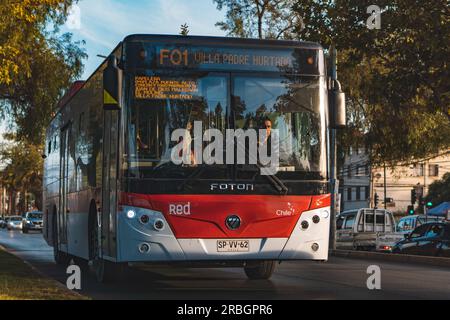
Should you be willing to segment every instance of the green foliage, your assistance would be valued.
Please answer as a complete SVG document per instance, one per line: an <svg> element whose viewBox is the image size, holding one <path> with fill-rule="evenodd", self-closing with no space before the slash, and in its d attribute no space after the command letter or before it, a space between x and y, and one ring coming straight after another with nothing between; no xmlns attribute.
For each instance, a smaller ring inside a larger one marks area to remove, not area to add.
<svg viewBox="0 0 450 320"><path fill-rule="evenodd" d="M187 23L186 23L182 25L181 24L180 35L184 36L188 36L189 34L189 25L188 27Z"/></svg>
<svg viewBox="0 0 450 320"><path fill-rule="evenodd" d="M366 27L367 9L374 2L366 0L345 0L337 1L298 1L294 9L303 15L307 27L303 30L297 30L300 38L320 42L326 47L334 43L340 51L339 77L348 95L351 126L342 139L346 146L355 142L367 145L371 151L371 161L375 164L387 163L393 165L399 161L408 161L421 158L448 148L450 144L450 123L447 111L450 104L449 97L449 64L450 47L441 45L450 38L450 29L447 0L412 1L408 0L380 1L376 2L383 10L381 17L382 26L380 30L370 30Z"/></svg>
<svg viewBox="0 0 450 320"><path fill-rule="evenodd" d="M427 203L428 202L432 202L435 207L443 202L449 202L450 200L450 173L446 173L441 180L436 181L432 183L429 187L428 194L426 198Z"/></svg>
<svg viewBox="0 0 450 320"><path fill-rule="evenodd" d="M41 147L33 144L22 141L17 143L11 142L7 145L3 145L0 149L0 161L6 165L0 173L0 183L7 188L8 192L27 192L33 194L37 200L37 205L40 206L42 187L42 176L43 160L41 156L42 152Z"/></svg>
<svg viewBox="0 0 450 320"><path fill-rule="evenodd" d="M349 127L340 137L343 147L366 145L371 152L370 159L374 165L384 164L393 165L400 161L411 161L450 148L450 132L449 109L450 103L449 66L450 48L448 44L450 37L450 20L448 0L380 0L375 3L382 9L381 30L369 30L366 24L369 17L366 9L374 3L370 0L304 0L290 1L212 0L218 5L218 9L227 8L227 20L218 24L222 29L235 36L255 36L258 24L262 22L263 32L259 33L260 38L268 38L279 30L276 26L281 21L295 21L284 18L289 16L296 17L296 23L281 38L306 40L321 43L327 50L333 43L339 51L338 76L348 97ZM278 15L267 12L260 16L262 5L275 2L287 11Z"/></svg>
<svg viewBox="0 0 450 320"><path fill-rule="evenodd" d="M0 158L2 165L0 176L0 185L5 186L13 200L18 192L27 192L33 194L39 205L42 189L42 153L45 129L54 113L57 102L72 81L81 74L83 67L82 61L86 56L85 51L79 48L81 44L72 40L71 34L60 34L59 27L64 23L70 7L77 0L2 0L0 7L0 116L9 121L15 133L6 135L8 143L0 146Z"/></svg>
<svg viewBox="0 0 450 320"><path fill-rule="evenodd" d="M226 16L226 21L219 22L215 25L218 26L230 36L249 38L284 39L292 39L293 35L291 31L302 23L301 16L291 10L295 0L212 0L217 4L217 8L221 10L225 7L227 11Z"/></svg>
<svg viewBox="0 0 450 320"><path fill-rule="evenodd" d="M51 0L19 1L8 0L0 6L1 19L0 24L0 115L8 115L7 119L14 123L17 130L16 136L19 140L24 139L36 144L42 143L44 135L44 128L52 116L52 112L57 101L70 83L80 75L83 67L82 59L86 57L84 51L79 48L80 43L73 42L70 34L59 35L58 26L64 22L69 7L75 1ZM54 31L48 31L50 23L54 23Z"/></svg>

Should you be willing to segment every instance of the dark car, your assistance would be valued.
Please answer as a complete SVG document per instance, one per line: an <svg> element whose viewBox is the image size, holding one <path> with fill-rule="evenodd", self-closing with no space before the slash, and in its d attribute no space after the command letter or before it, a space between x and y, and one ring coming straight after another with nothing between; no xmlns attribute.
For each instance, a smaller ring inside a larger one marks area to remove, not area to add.
<svg viewBox="0 0 450 320"><path fill-rule="evenodd" d="M5 229L6 229L10 218L9 217L5 217L3 222L1 223L0 224L0 228Z"/></svg>
<svg viewBox="0 0 450 320"><path fill-rule="evenodd" d="M435 222L431 223L427 223L419 226L409 235L405 235L405 239L400 241L394 246L393 251L395 253L414 255L416 255L446 257L450 257L450 222Z"/></svg>
<svg viewBox="0 0 450 320"><path fill-rule="evenodd" d="M37 231L42 232L43 228L43 216L42 212L36 211L32 211L34 212L29 212L25 214L24 215L22 225L22 231L23 233L27 233L30 231Z"/></svg>

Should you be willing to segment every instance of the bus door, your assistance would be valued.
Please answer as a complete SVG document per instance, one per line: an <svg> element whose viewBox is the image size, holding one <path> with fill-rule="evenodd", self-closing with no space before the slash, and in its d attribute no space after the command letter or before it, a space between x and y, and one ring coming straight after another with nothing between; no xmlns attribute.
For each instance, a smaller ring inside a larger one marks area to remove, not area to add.
<svg viewBox="0 0 450 320"><path fill-rule="evenodd" d="M70 155L69 150L70 142L70 138L71 122L61 129L60 145L60 193L59 191L60 197L58 215L57 222L58 220L58 237L60 248L63 252L64 251L68 252L67 243L67 216L69 208L68 207L68 191L69 183L68 179L69 159Z"/></svg>
<svg viewBox="0 0 450 320"><path fill-rule="evenodd" d="M103 257L116 258L116 232L117 196L117 186L118 154L119 110L104 110L103 155L102 190L102 221L101 225L102 253Z"/></svg>

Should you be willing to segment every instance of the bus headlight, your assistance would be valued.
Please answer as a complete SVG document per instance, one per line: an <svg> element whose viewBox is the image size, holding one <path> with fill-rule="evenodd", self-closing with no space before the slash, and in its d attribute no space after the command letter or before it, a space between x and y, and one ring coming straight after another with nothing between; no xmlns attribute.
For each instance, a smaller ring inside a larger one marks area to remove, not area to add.
<svg viewBox="0 0 450 320"><path fill-rule="evenodd" d="M127 214L127 218L132 219L134 219L136 216L136 212L132 210L128 210L126 216Z"/></svg>

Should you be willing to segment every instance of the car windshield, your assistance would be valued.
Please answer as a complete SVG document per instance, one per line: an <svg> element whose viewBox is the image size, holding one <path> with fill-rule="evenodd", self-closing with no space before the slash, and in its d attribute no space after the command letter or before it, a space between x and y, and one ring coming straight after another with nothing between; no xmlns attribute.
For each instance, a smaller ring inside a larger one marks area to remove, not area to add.
<svg viewBox="0 0 450 320"><path fill-rule="evenodd" d="M42 213L29 213L28 215L28 219L42 219L43 217Z"/></svg>
<svg viewBox="0 0 450 320"><path fill-rule="evenodd" d="M22 221L22 217L12 217L11 216L10 221L15 222Z"/></svg>
<svg viewBox="0 0 450 320"><path fill-rule="evenodd" d="M151 178L187 178L200 166L209 167L196 174L196 178L229 178L228 161L225 147L221 154L212 151L214 159L220 159L209 166L198 160L208 150L210 141L206 142L204 136L206 130L211 129L225 137L227 129L246 131L252 129L257 133L265 129L269 136L271 131L277 129L279 137L279 154L278 175L283 179L296 179L298 173L314 174L317 180L326 176L325 147L325 134L321 116L321 106L320 101L324 88L319 77L285 76L258 77L254 76L232 76L205 72L200 73L184 72L167 74L161 73L143 77L135 77L133 97L128 113L127 146L128 177ZM249 166L250 155L246 154L245 165L238 164L236 179L253 179L259 173L255 165ZM184 146L176 150L189 155L190 164L175 165L172 160L173 152L178 143ZM178 128L189 134L174 142L173 134ZM245 148L250 151L252 146L246 142ZM218 144L229 142L223 141Z"/></svg>

